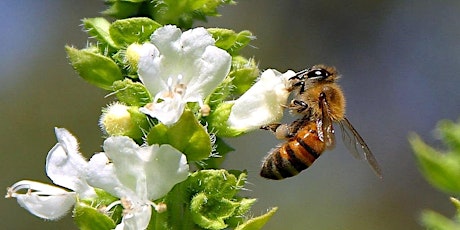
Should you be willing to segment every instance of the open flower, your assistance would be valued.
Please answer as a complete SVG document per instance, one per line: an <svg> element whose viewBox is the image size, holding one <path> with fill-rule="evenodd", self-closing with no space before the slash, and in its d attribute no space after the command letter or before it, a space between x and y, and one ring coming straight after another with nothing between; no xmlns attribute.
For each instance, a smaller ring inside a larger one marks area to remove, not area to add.
<svg viewBox="0 0 460 230"><path fill-rule="evenodd" d="M284 74L272 69L268 69L262 73L260 79L247 91L239 98L234 101L227 123L230 127L230 128L244 132L260 128L262 125L266 125L278 121L282 117L284 108L283 105L285 105L289 96L288 86L289 88L288 79L296 74L292 71L288 71Z"/></svg>
<svg viewBox="0 0 460 230"><path fill-rule="evenodd" d="M54 128L58 142L49 152L46 161L46 173L53 183L69 189L70 191L55 186L27 180L23 180L16 183L9 188L6 197L12 197L16 198L19 204L33 214L41 218L52 220L58 219L68 213L76 202L77 196L81 198L88 198L96 195L94 189L87 184L84 175L88 163L79 152L77 139L65 129L61 128ZM24 189L25 193L21 193Z"/></svg>
<svg viewBox="0 0 460 230"><path fill-rule="evenodd" d="M183 34L180 29L175 26L167 25L156 30L151 37L151 43L145 43L138 50L139 54L138 71L140 79L149 91L154 97L153 102L140 109L141 111L157 119L167 125L173 124L178 121L182 113L187 102L197 102L203 107L203 99L212 92L223 80L229 72L231 64L231 56L225 51L214 46L215 41L205 28L197 28L186 31Z"/></svg>
<svg viewBox="0 0 460 230"><path fill-rule="evenodd" d="M124 207L124 215L122 221L117 227L117 229L144 229L148 226L153 206L158 212L165 208L156 204L151 201L160 198L167 194L172 188L176 184L184 180L188 177L189 168L185 156L180 152L169 145L138 146L132 139L124 136L117 136L106 139L104 143L104 152L96 154L89 160L88 175L88 180L91 185L101 188L120 199L119 203Z"/></svg>

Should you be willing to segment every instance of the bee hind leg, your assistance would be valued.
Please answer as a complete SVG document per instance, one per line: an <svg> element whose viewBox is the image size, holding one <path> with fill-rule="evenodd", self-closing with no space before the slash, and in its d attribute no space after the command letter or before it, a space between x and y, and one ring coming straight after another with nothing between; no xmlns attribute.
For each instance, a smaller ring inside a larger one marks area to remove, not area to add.
<svg viewBox="0 0 460 230"><path fill-rule="evenodd" d="M298 129L298 128L292 126L292 125L276 123L274 123L272 124L266 125L261 127L261 129L268 130L274 133L275 137L278 139L282 140L286 140L290 138L294 137Z"/></svg>

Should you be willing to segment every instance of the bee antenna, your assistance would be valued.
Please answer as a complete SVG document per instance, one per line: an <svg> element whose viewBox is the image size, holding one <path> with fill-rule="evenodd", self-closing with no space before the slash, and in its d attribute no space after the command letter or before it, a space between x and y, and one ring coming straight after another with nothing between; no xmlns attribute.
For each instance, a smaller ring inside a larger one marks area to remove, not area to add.
<svg viewBox="0 0 460 230"><path fill-rule="evenodd" d="M294 76L289 78L289 80L297 79L298 80L303 80L304 78L305 73L308 73L309 71L309 69L305 69L305 70L300 71L295 74Z"/></svg>

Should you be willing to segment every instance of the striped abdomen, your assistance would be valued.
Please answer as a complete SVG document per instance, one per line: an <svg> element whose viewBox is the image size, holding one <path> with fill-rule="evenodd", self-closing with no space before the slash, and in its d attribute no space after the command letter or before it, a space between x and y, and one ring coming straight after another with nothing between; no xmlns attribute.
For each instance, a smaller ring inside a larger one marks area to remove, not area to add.
<svg viewBox="0 0 460 230"><path fill-rule="evenodd" d="M325 151L326 147L325 143L319 139L317 131L317 126L315 122L309 122L297 132L295 136L291 138L281 146L272 150L264 160L260 174L263 177L270 179L278 180L297 175L301 171L307 168Z"/></svg>

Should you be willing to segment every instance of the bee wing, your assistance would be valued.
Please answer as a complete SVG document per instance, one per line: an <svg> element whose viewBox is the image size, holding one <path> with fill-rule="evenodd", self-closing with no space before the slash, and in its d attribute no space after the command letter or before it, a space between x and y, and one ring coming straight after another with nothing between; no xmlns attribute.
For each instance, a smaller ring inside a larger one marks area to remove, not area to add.
<svg viewBox="0 0 460 230"><path fill-rule="evenodd" d="M363 157L369 164L375 173L379 178L382 178L381 170L376 160L371 151L363 139L352 125L347 118L345 118L339 122L341 128L342 134L342 139L345 145L349 152L357 158L361 159Z"/></svg>
<svg viewBox="0 0 460 230"><path fill-rule="evenodd" d="M317 122L318 131L318 135L323 142L325 142L326 146L327 149L331 149L334 148L335 144L335 138L332 118L330 117L329 112L328 104L326 100L325 101L325 97L321 96L320 99L320 107L322 111L322 118L318 119Z"/></svg>

